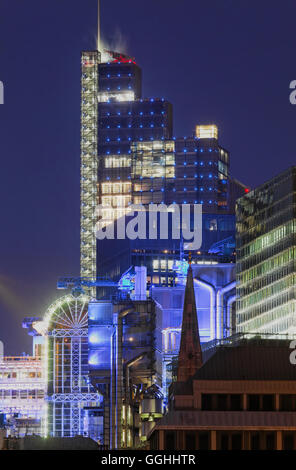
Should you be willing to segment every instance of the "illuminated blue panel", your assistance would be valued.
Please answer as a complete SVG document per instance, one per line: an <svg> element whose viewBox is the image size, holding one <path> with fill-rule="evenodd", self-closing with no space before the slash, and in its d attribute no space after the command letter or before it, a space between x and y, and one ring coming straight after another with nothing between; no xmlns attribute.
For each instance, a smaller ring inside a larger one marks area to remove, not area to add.
<svg viewBox="0 0 296 470"><path fill-rule="evenodd" d="M113 307L112 303L100 301L102 302L90 302L88 311L89 319L88 338L89 354L88 361L90 369L94 368L97 370L106 370L111 368L111 340L113 332Z"/></svg>

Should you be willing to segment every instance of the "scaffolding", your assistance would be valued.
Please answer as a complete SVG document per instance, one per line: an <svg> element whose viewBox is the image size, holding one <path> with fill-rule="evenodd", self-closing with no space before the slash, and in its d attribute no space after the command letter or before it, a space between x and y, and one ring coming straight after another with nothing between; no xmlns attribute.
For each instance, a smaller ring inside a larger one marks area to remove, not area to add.
<svg viewBox="0 0 296 470"><path fill-rule="evenodd" d="M96 216L97 194L98 168L98 81L98 65L100 61L100 54L98 51L82 52L81 65L82 69L81 82L81 244L80 248L81 260L81 277L87 277L95 279L97 274L96 257ZM90 295L95 296L96 289L93 286L90 290Z"/></svg>

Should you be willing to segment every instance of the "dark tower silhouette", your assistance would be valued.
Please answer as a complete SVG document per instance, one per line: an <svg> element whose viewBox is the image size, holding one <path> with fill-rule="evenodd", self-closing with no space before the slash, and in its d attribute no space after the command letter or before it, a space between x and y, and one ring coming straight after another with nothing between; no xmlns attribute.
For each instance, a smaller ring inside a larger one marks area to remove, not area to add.
<svg viewBox="0 0 296 470"><path fill-rule="evenodd" d="M177 382L186 382L189 378L193 376L202 365L202 354L199 333L195 297L192 269L190 260L185 291L183 314L182 327L180 346L178 361L177 378Z"/></svg>

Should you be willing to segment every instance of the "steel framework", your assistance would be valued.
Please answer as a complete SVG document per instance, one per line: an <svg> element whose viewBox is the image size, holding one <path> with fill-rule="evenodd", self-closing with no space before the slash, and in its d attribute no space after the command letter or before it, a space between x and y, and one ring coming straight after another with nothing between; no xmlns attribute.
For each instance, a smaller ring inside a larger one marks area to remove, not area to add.
<svg viewBox="0 0 296 470"><path fill-rule="evenodd" d="M96 216L97 194L98 170L98 65L100 61L100 54L98 51L82 52L81 65L82 69L81 82L81 244L80 248L81 264L81 277L87 277L95 279L97 274L96 259ZM90 295L95 296L95 287L90 287Z"/></svg>
<svg viewBox="0 0 296 470"><path fill-rule="evenodd" d="M49 411L48 409L49 433L55 436L70 437L87 432L84 425L84 406L97 406L100 401L99 395L93 391L92 387L87 381L88 367L88 305L89 297L82 295L77 297L67 295L54 304L54 308L49 309L50 315L46 316L47 331L48 393Z"/></svg>

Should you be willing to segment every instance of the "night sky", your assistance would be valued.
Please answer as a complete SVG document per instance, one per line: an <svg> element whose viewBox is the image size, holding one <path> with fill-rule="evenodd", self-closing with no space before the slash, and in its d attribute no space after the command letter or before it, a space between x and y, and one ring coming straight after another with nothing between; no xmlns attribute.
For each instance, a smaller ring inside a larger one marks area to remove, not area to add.
<svg viewBox="0 0 296 470"><path fill-rule="evenodd" d="M43 315L50 302L62 294L55 288L58 275L79 275L79 197L80 121L80 51L95 49L97 0L0 0L0 79L5 85L5 104L0 106L1 207L0 290L0 338L5 344L5 354L31 353L31 340L21 326L23 316ZM231 152L231 174L252 188L295 163L295 133L296 107L289 103L289 84L296 76L295 53L295 0L245 0L102 0L102 34L106 42L135 57L143 72L144 97L164 97L174 104L174 136L190 136L196 123L217 123L220 134L220 143Z"/></svg>

